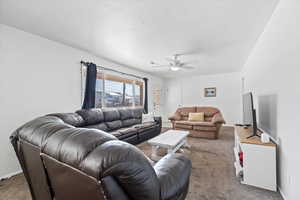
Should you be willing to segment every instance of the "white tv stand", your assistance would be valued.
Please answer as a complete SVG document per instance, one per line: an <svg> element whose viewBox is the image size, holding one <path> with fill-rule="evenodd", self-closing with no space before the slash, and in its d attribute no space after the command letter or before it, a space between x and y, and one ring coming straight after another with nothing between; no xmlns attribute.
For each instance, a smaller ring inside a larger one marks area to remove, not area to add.
<svg viewBox="0 0 300 200"><path fill-rule="evenodd" d="M251 135L252 127L245 128L239 126L235 126L235 141L234 150L235 160L234 164L236 171L236 176L240 179L241 183L258 187L274 191L278 190L277 189L276 166L276 144L272 143L262 143L259 137L255 136L256 137L246 138ZM243 152L243 162L241 166L239 155L239 152Z"/></svg>

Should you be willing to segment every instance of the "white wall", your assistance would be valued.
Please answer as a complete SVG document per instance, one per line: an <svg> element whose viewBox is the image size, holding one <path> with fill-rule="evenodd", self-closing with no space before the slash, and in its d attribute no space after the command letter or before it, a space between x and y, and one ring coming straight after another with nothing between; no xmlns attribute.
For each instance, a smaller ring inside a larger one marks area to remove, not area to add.
<svg viewBox="0 0 300 200"><path fill-rule="evenodd" d="M270 99L270 106L272 109L270 128L270 132L276 132L277 136L280 140L278 160L279 174L279 185L286 199L291 200L300 200L300 192L299 188L300 184L300 158L299 154L300 150L299 146L300 138L299 128L300 120L300 80L299 76L300 72L300 28L299 24L300 14L300 4L299 0L282 0L279 3L270 21L266 27L264 32L259 39L245 65L243 72L245 79L245 87L246 91L253 91L257 106L261 97L266 97Z"/></svg>
<svg viewBox="0 0 300 200"><path fill-rule="evenodd" d="M164 110L166 115L164 116L166 117L171 115L175 112L179 105L185 106L206 105L215 106L221 110L227 123L232 124L240 122L241 114L241 78L240 73L225 73L227 74L207 75L197 76L191 77L187 77L171 79L166 82L165 89L165 106ZM204 89L209 87L217 87L217 97L204 97Z"/></svg>
<svg viewBox="0 0 300 200"><path fill-rule="evenodd" d="M83 51L72 48L16 29L0 24L0 127L0 177L20 170L15 154L9 142L9 136L14 130L24 123L38 116L44 115L48 113L59 112L71 112L80 108L81 104L81 87L80 60L92 61L100 65L107 67L111 67L128 73L132 73L149 78L149 109L152 110L152 87L162 87L162 80L153 76L124 67L119 66Z"/></svg>

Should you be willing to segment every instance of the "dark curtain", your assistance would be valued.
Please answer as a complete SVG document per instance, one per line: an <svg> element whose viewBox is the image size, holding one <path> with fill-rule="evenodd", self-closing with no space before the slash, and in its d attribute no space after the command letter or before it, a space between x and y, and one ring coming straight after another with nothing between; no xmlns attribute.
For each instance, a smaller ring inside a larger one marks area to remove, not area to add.
<svg viewBox="0 0 300 200"><path fill-rule="evenodd" d="M95 106L95 90L96 86L97 70L97 66L93 63L88 63L87 66L86 82L85 91L84 101L82 107L82 109L87 109L94 108Z"/></svg>
<svg viewBox="0 0 300 200"><path fill-rule="evenodd" d="M148 111L148 79L147 78L143 78L144 82L145 91L144 102L144 113L146 113L147 115Z"/></svg>

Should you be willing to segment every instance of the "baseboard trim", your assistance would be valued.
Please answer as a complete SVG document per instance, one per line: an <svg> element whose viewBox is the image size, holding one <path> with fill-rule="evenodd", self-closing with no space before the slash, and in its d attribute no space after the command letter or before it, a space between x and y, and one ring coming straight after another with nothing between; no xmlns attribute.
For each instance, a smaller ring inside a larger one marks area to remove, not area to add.
<svg viewBox="0 0 300 200"><path fill-rule="evenodd" d="M234 127L236 125L232 124L225 124L222 126L227 127Z"/></svg>
<svg viewBox="0 0 300 200"><path fill-rule="evenodd" d="M278 186L278 190L284 200L288 200L286 196L283 192L281 188Z"/></svg>
<svg viewBox="0 0 300 200"><path fill-rule="evenodd" d="M0 176L0 181L11 178L12 177L18 174L22 173L22 170L20 170L15 172L2 176L1 178Z"/></svg>

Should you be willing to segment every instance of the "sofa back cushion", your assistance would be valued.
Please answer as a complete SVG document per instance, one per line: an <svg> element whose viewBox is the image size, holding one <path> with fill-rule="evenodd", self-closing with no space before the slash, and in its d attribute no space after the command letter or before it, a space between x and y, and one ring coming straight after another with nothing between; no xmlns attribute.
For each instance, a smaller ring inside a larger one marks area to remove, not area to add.
<svg viewBox="0 0 300 200"><path fill-rule="evenodd" d="M121 120L120 111L119 113L118 109L114 108L104 108L102 109L104 116L104 121L107 122L111 122L117 120Z"/></svg>
<svg viewBox="0 0 300 200"><path fill-rule="evenodd" d="M106 124L107 123L102 122L102 123L91 125L84 126L83 128L91 128L100 130L104 131L108 131L109 129Z"/></svg>
<svg viewBox="0 0 300 200"><path fill-rule="evenodd" d="M123 126L122 125L122 121L120 120L116 120L109 122L105 122L108 128L108 131L110 131L122 128Z"/></svg>
<svg viewBox="0 0 300 200"><path fill-rule="evenodd" d="M177 113L179 113L181 117L182 120L188 120L188 117L189 113L195 113L196 111L196 107L182 107L177 109Z"/></svg>
<svg viewBox="0 0 300 200"><path fill-rule="evenodd" d="M95 128L105 131L110 131L118 129L124 127L128 127L136 124L140 124L142 120L143 107L136 107L134 108L102 108L84 109L76 111L75 115L82 119L80 123L76 124L76 127L80 127ZM70 124L75 126L74 123L68 123Z"/></svg>
<svg viewBox="0 0 300 200"><path fill-rule="evenodd" d="M120 114L120 119L123 120L132 119L133 117L133 110L129 108L121 108L118 110Z"/></svg>
<svg viewBox="0 0 300 200"><path fill-rule="evenodd" d="M136 108L131 108L133 113L133 118L138 119L142 119L142 115L144 110L143 107L134 107Z"/></svg>
<svg viewBox="0 0 300 200"><path fill-rule="evenodd" d="M62 120L66 123L76 127L80 127L84 126L85 122L84 120L79 114L75 113L53 113L55 114L50 114L47 116L54 116L60 118Z"/></svg>
<svg viewBox="0 0 300 200"><path fill-rule="evenodd" d="M188 120L189 113L199 113L203 112L204 114L204 120L207 121L211 121L213 116L217 113L221 111L220 110L214 107L203 106L199 106L197 107L182 107L177 109L177 115L178 113L181 117L181 120Z"/></svg>
<svg viewBox="0 0 300 200"><path fill-rule="evenodd" d="M92 109L84 109L76 111L77 115L78 114L84 119L86 127L88 125L90 125L98 124L104 121L104 116L102 110L99 108L94 108Z"/></svg>
<svg viewBox="0 0 300 200"><path fill-rule="evenodd" d="M196 112L204 112L205 117L210 118L212 118L216 113L220 112L219 109L212 107L206 107L202 106L204 107L196 107Z"/></svg>
<svg viewBox="0 0 300 200"><path fill-rule="evenodd" d="M114 108L104 108L102 109L104 116L104 120L108 128L108 131L116 130L117 129L122 128L122 124L121 117L119 110L120 109Z"/></svg>

